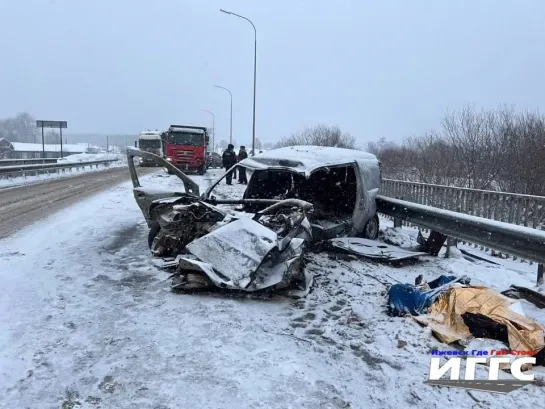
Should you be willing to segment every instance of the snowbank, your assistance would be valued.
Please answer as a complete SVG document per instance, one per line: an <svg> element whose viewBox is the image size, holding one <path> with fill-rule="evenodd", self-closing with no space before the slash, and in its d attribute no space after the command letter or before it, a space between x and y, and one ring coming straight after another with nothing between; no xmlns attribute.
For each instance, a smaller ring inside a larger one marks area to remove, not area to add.
<svg viewBox="0 0 545 409"><path fill-rule="evenodd" d="M109 154L105 153L99 154L90 154L83 153L77 154L67 156L61 159L57 159L57 163L73 163L94 161L109 160L122 160L123 155L117 154Z"/></svg>

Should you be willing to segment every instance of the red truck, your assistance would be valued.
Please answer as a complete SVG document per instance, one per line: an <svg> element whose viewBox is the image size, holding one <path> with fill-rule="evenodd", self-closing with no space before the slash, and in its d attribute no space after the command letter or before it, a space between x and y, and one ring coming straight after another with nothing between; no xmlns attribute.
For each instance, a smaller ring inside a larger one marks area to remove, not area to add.
<svg viewBox="0 0 545 409"><path fill-rule="evenodd" d="M182 125L171 125L167 131L163 133L163 137L164 151L166 155L166 160L170 162L182 171L195 172L201 175L205 174L207 167L206 162L207 146L209 142L209 135L206 127L201 127Z"/></svg>

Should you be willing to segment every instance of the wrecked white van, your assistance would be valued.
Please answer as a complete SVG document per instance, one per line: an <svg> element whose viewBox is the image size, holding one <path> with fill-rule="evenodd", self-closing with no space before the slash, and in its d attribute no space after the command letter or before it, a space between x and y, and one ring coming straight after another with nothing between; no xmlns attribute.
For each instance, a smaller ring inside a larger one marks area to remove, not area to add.
<svg viewBox="0 0 545 409"><path fill-rule="evenodd" d="M359 236L373 240L377 238L379 230L379 219L377 215L375 199L379 191L381 183L381 174L380 163L375 155L357 150L330 147L312 146L295 146L275 149L241 161L237 166L243 166L252 174L241 202L245 211L252 212L262 209L266 204L255 202L248 199L300 199L313 204L314 210L312 220L314 239L319 240L328 239L342 235ZM219 179L203 195L204 200L211 198L215 188L226 175Z"/></svg>
<svg viewBox="0 0 545 409"><path fill-rule="evenodd" d="M374 155L356 150L313 146L298 146L271 150L240 162L235 166L243 166L251 174L247 188L242 198L227 198L214 195L214 190L225 177L226 173L201 195L197 183L160 157L131 148L127 152L136 200L150 227L148 243L154 255L176 257L177 270L173 280L173 288L189 290L217 287L234 290L253 291L276 289L287 289L307 292L312 279L303 269L302 257L308 243L346 236L353 236L374 239L378 236L379 224L375 202L381 183L380 163ZM151 158L180 178L185 186L185 193L140 186L133 159L139 156ZM234 210L223 205L239 205Z"/></svg>

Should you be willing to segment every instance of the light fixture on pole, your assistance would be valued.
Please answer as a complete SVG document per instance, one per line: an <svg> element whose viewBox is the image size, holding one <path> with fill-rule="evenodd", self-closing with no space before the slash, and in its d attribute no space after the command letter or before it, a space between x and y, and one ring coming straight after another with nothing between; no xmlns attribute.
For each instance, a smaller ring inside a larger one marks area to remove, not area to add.
<svg viewBox="0 0 545 409"><path fill-rule="evenodd" d="M213 120L212 127L212 148L213 152L216 152L215 141L215 117L214 113L208 110L204 110L204 109L201 111L208 113L212 116L212 122Z"/></svg>
<svg viewBox="0 0 545 409"><path fill-rule="evenodd" d="M256 28L253 22L248 18L235 13L220 9L221 12L238 17L247 21L251 24L254 30L254 68L253 91L253 121L252 144L252 152L255 156L255 141L256 119L256 78L257 56L257 35Z"/></svg>
<svg viewBox="0 0 545 409"><path fill-rule="evenodd" d="M232 137L233 117L233 109L232 94L230 90L229 89L222 86L216 85L214 85L214 87L222 89L228 92L230 96L230 143L232 144L233 142Z"/></svg>

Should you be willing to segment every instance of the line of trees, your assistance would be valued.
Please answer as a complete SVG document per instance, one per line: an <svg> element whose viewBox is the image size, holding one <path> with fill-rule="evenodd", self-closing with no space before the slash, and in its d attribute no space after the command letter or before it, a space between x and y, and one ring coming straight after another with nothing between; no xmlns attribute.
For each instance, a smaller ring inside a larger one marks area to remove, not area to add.
<svg viewBox="0 0 545 409"><path fill-rule="evenodd" d="M25 112L24 113L20 113L13 117L4 119L0 119L0 138L4 138L12 142L41 143L41 130L36 127L36 121L34 117ZM47 129L44 134L44 139L45 143L56 144L60 143L59 134L51 129Z"/></svg>
<svg viewBox="0 0 545 409"><path fill-rule="evenodd" d="M440 129L421 136L407 138L402 144L389 143L384 139L369 144L368 151L374 153L382 160L384 177L389 178L427 183L457 186L480 189L497 190L526 194L545 195L545 117L537 113L518 113L512 108L503 107L493 110L476 110L472 105L445 115Z"/></svg>
<svg viewBox="0 0 545 409"><path fill-rule="evenodd" d="M13 117L0 120L0 138L5 138L12 142L30 142L32 143L37 142L38 136L38 132L35 119L29 113L21 113Z"/></svg>
<svg viewBox="0 0 545 409"><path fill-rule="evenodd" d="M276 147L281 147L303 145L307 145L328 146L352 149L356 149L356 141L354 137L346 132L342 132L338 126L316 125L314 126L305 128L303 131L292 134L291 136L282 138L276 145Z"/></svg>

